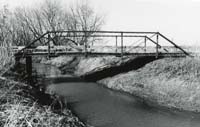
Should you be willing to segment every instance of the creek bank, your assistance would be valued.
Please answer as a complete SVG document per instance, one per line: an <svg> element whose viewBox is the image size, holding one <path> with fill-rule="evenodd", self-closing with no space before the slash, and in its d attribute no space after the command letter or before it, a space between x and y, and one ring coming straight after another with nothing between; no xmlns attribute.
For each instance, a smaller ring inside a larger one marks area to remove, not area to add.
<svg viewBox="0 0 200 127"><path fill-rule="evenodd" d="M108 78L98 81L100 83L104 85L109 88L117 90L124 91L137 96L155 104L172 109L175 109L196 112L200 112L200 85L199 87L200 81L200 71L199 73L200 67L200 60L192 58L181 58L177 59L173 58L166 58L164 59L158 60L150 63L143 67L135 71L131 71L127 73L117 75L113 77Z"/></svg>
<svg viewBox="0 0 200 127"><path fill-rule="evenodd" d="M58 57L49 59L51 60L45 59L44 58L39 62L43 64L51 65L55 66L60 69L62 74L64 74L68 73L73 74L76 69L76 67L80 61L81 61L82 57L77 57L69 56L65 57L67 56L62 56Z"/></svg>
<svg viewBox="0 0 200 127"><path fill-rule="evenodd" d="M102 79L109 77L112 77L116 75L121 73L125 73L130 71L132 70L136 70L142 67L148 63L155 60L156 58L153 56L143 56L139 57L126 57L122 59L123 58L112 58L115 60L110 60L108 59L108 63L101 66L99 66L97 62L96 67L88 72L88 70L83 73L80 77L86 80L87 81L91 81L95 82ZM77 70L80 70L83 64L80 62ZM78 71L75 73L79 74L79 71ZM105 60L106 62L107 60L107 59Z"/></svg>
<svg viewBox="0 0 200 127"><path fill-rule="evenodd" d="M105 78L97 81L99 83L105 86L114 90L117 90L129 93L145 100L149 102L159 106L164 107L171 109L175 109L196 112L200 112L200 85L199 87L200 81L200 60L196 58L189 58L165 58L153 61L143 66L138 69ZM79 76L83 76L89 74L94 74L100 70L108 69L106 67L115 66L120 64L120 57L93 57L91 58L80 58L78 63L76 67L74 67L74 75Z"/></svg>
<svg viewBox="0 0 200 127"><path fill-rule="evenodd" d="M111 77L120 73L122 73L127 72L131 70L135 70L156 59L152 56L136 57L122 57L124 58L112 56L100 57L79 57L59 56L61 57L53 58L53 59L41 62L42 63L46 64L53 65L60 69L63 73L64 74L67 72L74 75L82 78L88 81L92 81L94 82L101 79L109 77ZM74 71L69 71L72 70Z"/></svg>
<svg viewBox="0 0 200 127"><path fill-rule="evenodd" d="M75 117L65 104L61 98L55 95L51 95L46 93L42 90L44 89L39 89L39 84L34 86L31 86L24 83L14 81L11 79L4 78L0 77L0 88L1 86L0 94L1 92L0 103L1 101L0 107L1 117L0 126L42 126L46 127L53 126L63 126L84 127L85 125L76 117ZM24 72L23 66L19 67L19 64L17 69L12 67L5 75L6 75L10 78L14 76L18 76L14 78L12 79L21 79L22 77L26 78L26 74L22 72ZM11 72L14 71L18 71L14 73Z"/></svg>

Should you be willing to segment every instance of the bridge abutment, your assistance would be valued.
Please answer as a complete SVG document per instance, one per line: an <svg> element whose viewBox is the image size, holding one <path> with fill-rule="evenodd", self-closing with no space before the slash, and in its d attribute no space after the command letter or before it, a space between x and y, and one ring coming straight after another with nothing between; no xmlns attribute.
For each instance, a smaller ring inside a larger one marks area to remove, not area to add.
<svg viewBox="0 0 200 127"><path fill-rule="evenodd" d="M28 82L30 85L33 85L32 78L32 57L30 56L26 56L26 70Z"/></svg>
<svg viewBox="0 0 200 127"><path fill-rule="evenodd" d="M20 57L15 56L15 64L19 63L20 61Z"/></svg>

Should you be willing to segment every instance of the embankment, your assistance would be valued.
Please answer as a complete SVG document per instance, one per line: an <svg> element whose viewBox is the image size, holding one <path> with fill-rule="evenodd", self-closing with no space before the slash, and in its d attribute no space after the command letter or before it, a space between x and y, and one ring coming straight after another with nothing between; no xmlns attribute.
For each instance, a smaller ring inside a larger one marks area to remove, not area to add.
<svg viewBox="0 0 200 127"><path fill-rule="evenodd" d="M113 60L109 60L108 57L105 61L109 62L108 63L101 66L97 63L95 68L89 71L84 71L86 72L82 74L81 77L82 78L88 81L97 81L108 77L112 77L118 74L128 72L132 70L136 70L142 67L148 63L155 60L156 58L153 56L144 56L142 57L129 57L121 59L122 58L113 58ZM81 74L79 73L83 64L80 62L76 72L76 75ZM83 62L86 63L88 62ZM101 59L100 57L99 59ZM93 61L95 61L94 59ZM90 65L89 63L88 65Z"/></svg>
<svg viewBox="0 0 200 127"><path fill-rule="evenodd" d="M23 66L16 65L16 66L9 69L10 70L3 74L6 75L10 78L4 78L0 76L0 126L15 127L32 126L36 127L40 126L47 127L59 127L64 126L83 127L85 126L78 118L74 116L68 108L64 104L66 103L62 103L63 99L55 95L51 95L46 93L42 90L37 88L38 85L35 85L34 87L21 82L26 76L24 72ZM16 78L20 81L19 82L13 81L14 80L11 80Z"/></svg>
<svg viewBox="0 0 200 127"><path fill-rule="evenodd" d="M109 88L126 92L139 97L151 103L161 106L175 109L191 111L200 112L200 85L199 87L200 81L200 60L193 58L165 58L156 60L152 62L152 60L146 62L142 60L139 60L138 65L142 65L135 68L127 68L131 70L131 71L121 68L123 70L117 70L123 73L117 75L116 70L119 65L124 65L120 62L120 58L116 57L93 57L91 58L81 58L74 68L74 75L81 76L87 79L91 79L98 80L97 82L104 85ZM124 61L130 60L129 58L125 58ZM146 64L142 64L143 61Z"/></svg>
<svg viewBox="0 0 200 127"><path fill-rule="evenodd" d="M56 101L55 100L52 104L53 99L49 97L47 102L47 97L38 96L41 98L39 99L34 95L36 91L31 88L30 86L23 83L17 82L0 77L0 114L1 112L0 119L0 126L13 127L33 126L36 127L40 126L47 127L57 127L66 126L83 127L84 125L75 117L73 115L68 109L64 109L61 114L57 111L59 110L53 110L51 105L56 103ZM44 106L44 102L45 100L46 104ZM40 99L42 98L44 99L42 100Z"/></svg>
<svg viewBox="0 0 200 127"><path fill-rule="evenodd" d="M103 84L109 88L117 90L124 91L137 96L155 104L169 108L173 108L183 110L191 111L200 112L200 71L199 73L200 67L200 60L192 58L181 58L177 59L173 58L164 58L166 59L157 60L148 64L145 66L135 71L131 71L127 73L117 75L113 77L108 78L98 81L99 83Z"/></svg>

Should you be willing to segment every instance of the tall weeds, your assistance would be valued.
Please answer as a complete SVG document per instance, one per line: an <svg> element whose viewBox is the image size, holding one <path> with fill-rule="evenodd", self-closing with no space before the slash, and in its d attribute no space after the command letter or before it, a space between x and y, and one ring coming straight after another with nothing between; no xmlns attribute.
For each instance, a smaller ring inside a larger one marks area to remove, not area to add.
<svg viewBox="0 0 200 127"><path fill-rule="evenodd" d="M77 117L73 116L73 114L66 108L62 109L62 113L58 113L53 111L51 105L43 105L39 103L39 99L36 98L33 93L35 92L33 88L29 85L9 80L5 78L1 77L1 75L11 67L14 63L14 59L13 54L11 49L11 45L4 44L0 43L0 127L60 127L64 126L69 127L84 127L83 123L79 121Z"/></svg>
<svg viewBox="0 0 200 127"><path fill-rule="evenodd" d="M45 127L56 126L61 126L62 123L60 121L65 117L52 112L51 109L46 106L43 107L37 104L37 103L33 98L32 100L30 95L28 95L28 90L26 93L22 87L26 87L26 84L20 84L15 82L3 80L0 80L1 81L0 86L0 113L0 126L3 127L37 127L41 126Z"/></svg>
<svg viewBox="0 0 200 127"><path fill-rule="evenodd" d="M25 84L13 81L8 80L0 77L0 127L84 127L83 123L79 121L77 117L74 117L72 113L66 108L63 109L62 113L58 113L53 111L51 106L49 105L41 105L37 100L31 93L31 89L32 90L30 86Z"/></svg>
<svg viewBox="0 0 200 127"><path fill-rule="evenodd" d="M0 47L0 75L4 73L10 66L14 64L14 60L13 53L11 48L11 44L8 44L4 42L1 42Z"/></svg>

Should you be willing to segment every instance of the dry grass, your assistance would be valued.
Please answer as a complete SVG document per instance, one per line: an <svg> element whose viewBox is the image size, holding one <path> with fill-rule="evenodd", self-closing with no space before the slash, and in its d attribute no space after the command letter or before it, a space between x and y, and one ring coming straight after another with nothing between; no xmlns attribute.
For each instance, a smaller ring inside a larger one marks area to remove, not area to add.
<svg viewBox="0 0 200 127"><path fill-rule="evenodd" d="M111 88L120 90L125 91L143 98L157 103L158 104L163 106L170 107L192 111L196 111L200 112L200 60L195 58L181 58L177 59L173 58L167 58L159 60L150 63L136 71L132 71L128 73L122 74L109 78L100 81L100 82Z"/></svg>
<svg viewBox="0 0 200 127"><path fill-rule="evenodd" d="M25 127L29 126L30 127L39 127L43 126L47 127L60 126L63 124L60 122L63 117L53 113L52 112L49 108L39 108L36 103L31 104L23 104L23 103L19 101L20 102L14 102L13 104L5 105L6 109L5 109L2 117L4 118L5 124L4 122L4 127L14 127L18 126L19 127Z"/></svg>
<svg viewBox="0 0 200 127"><path fill-rule="evenodd" d="M3 81L2 79L0 93L1 94L0 101L1 103L0 108L1 126L8 127L14 127L19 126L17 127L31 126L29 127L36 126L50 126L50 123L53 123L51 122L47 122L48 119L45 120L44 118L52 117L53 115L55 118L59 116L54 116L55 114L52 115L52 112L49 113L49 110L46 110L49 108L40 108L34 100L24 96L26 95L19 95L23 93L25 94L26 93L21 87L25 86L25 84L19 84L15 82L10 82L5 80Z"/></svg>
<svg viewBox="0 0 200 127"><path fill-rule="evenodd" d="M62 114L60 114L53 112L50 106L43 106L38 103L37 102L34 98L34 97L29 94L30 92L30 87L25 84L12 81L9 81L3 78L0 78L0 127L63 127L61 126L70 127L80 127L84 126L77 118L73 116L69 109L65 109L63 110Z"/></svg>
<svg viewBox="0 0 200 127"><path fill-rule="evenodd" d="M68 65L72 60L73 62L74 57L70 56L72 57L68 56L67 57L65 56L61 56L54 58L50 60L42 61L41 63L53 65L57 67L61 67L65 65Z"/></svg>
<svg viewBox="0 0 200 127"><path fill-rule="evenodd" d="M104 67L111 66L113 64L115 64L119 62L120 60L120 58L113 56L108 56L104 57L96 57L86 58L82 58L76 68L75 75L80 76L85 74L89 72L92 72L101 68L106 68Z"/></svg>
<svg viewBox="0 0 200 127"><path fill-rule="evenodd" d="M12 66L14 63L14 59L13 54L10 49L9 47L0 46L0 75L1 75L9 69L11 65Z"/></svg>
<svg viewBox="0 0 200 127"><path fill-rule="evenodd" d="M53 105L41 105L35 98L32 94L29 93L34 92L33 88L25 84L13 81L11 81L1 77L1 75L14 65L14 58L12 54L8 48L2 47L0 47L0 127L81 127L86 126L81 122L79 121L77 117L73 116L69 109L65 108L60 113L56 112L53 111L51 107ZM57 101L56 99L55 102Z"/></svg>

